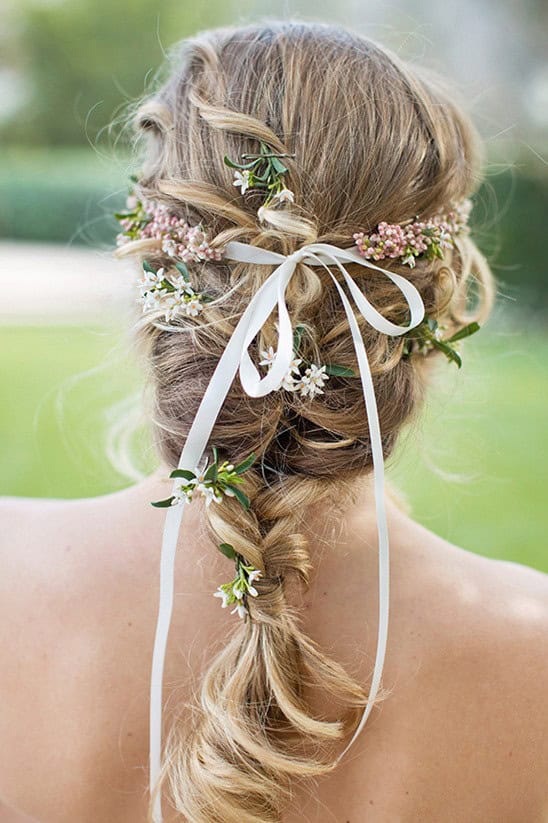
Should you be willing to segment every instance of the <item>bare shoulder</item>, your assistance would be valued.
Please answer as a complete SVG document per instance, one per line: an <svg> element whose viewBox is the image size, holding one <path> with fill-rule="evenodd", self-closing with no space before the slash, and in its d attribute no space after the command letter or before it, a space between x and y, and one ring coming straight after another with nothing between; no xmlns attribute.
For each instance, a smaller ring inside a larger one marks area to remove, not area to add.
<svg viewBox="0 0 548 823"><path fill-rule="evenodd" d="M433 547L439 552L439 565L431 563L428 579L417 603L420 615L413 618L412 627L423 636L414 647L417 674L409 689L400 689L401 701L394 701L393 727L402 750L411 753L406 777L410 794L417 792L428 798L428 811L423 819L453 819L449 810L454 810L455 819L517 821L528 823L545 823L548 806L546 775L548 768L548 575L517 563L482 557L441 541ZM382 712L390 722L389 701ZM423 764L418 774L416 762Z"/></svg>
<svg viewBox="0 0 548 823"><path fill-rule="evenodd" d="M85 820L82 809L93 809L101 819L120 819L109 805L98 814L96 787L106 782L111 764L101 760L94 743L102 734L103 749L127 759L128 781L116 788L127 806L128 795L134 790L138 757L120 737L126 714L132 719L131 704L146 705L146 676L130 653L140 619L127 605L135 592L135 576L121 545L119 557L115 551L120 524L110 516L110 506L100 506L93 498L73 501L23 498L0 498L0 620L2 625L0 647L0 800L43 821ZM124 678L116 677L116 658L127 648ZM132 728L132 733L141 740L145 730ZM149 618L141 597L140 606Z"/></svg>

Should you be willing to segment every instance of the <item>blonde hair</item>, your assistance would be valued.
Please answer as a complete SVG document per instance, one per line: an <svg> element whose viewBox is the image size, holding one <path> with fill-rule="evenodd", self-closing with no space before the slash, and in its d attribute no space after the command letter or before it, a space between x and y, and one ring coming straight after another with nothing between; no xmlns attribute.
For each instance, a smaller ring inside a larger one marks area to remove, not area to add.
<svg viewBox="0 0 548 823"><path fill-rule="evenodd" d="M316 240L348 248L356 231L372 231L381 220L396 223L437 213L476 190L481 178L481 146L474 128L441 81L399 60L385 49L341 27L312 23L273 22L207 31L183 42L173 53L170 77L137 110L138 131L145 136L139 187L145 197L167 204L175 214L207 227L213 246L236 239L285 254ZM367 700L367 690L302 632L298 610L291 604L290 583L308 584L312 566L301 518L312 503L343 507L351 497L352 481L371 470L371 451L360 380L333 376L321 398L312 400L282 390L256 400L247 397L236 379L219 416L210 441L233 463L255 451L261 460L244 476L251 507L248 512L227 500L206 510L214 542L229 542L264 575L256 584L260 596L249 599L250 620L219 626L230 635L205 675L190 730L185 736L176 722L168 734L162 783L169 784L173 806L190 823L279 823L294 780L323 775L334 768L336 749L354 726ZM211 374L247 302L271 271L267 265L200 263L200 288L222 299L197 318L180 317L168 327L149 313L135 325L149 370L155 440L163 460L174 467ZM475 318L483 323L492 306L494 291L490 269L468 235L442 260L419 260L413 271L392 260L388 267L404 274L419 289L428 315L442 321L450 334ZM380 334L359 319L374 379L385 456L390 455L401 427L420 405L430 356L403 356L404 340ZM306 329L302 344L309 361L357 367L347 321L327 272L300 264L286 296L293 321ZM295 194L295 205L267 211L264 225L256 217L262 194L250 191L243 198L222 158L256 152L260 140L277 152L289 154L287 185ZM407 322L402 296L382 274L351 264L348 270L378 310L395 323ZM119 251L167 268L173 264L154 239L129 243ZM307 698L310 689L331 694L342 708L340 722L314 716ZM256 354L276 341L273 317L254 344Z"/></svg>

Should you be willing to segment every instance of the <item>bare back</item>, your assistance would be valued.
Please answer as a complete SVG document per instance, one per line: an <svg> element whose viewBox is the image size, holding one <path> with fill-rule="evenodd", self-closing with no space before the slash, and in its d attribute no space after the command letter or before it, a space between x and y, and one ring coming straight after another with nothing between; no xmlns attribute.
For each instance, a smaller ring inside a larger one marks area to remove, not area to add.
<svg viewBox="0 0 548 823"><path fill-rule="evenodd" d="M396 821L539 823L548 820L548 713L544 702L548 680L548 577L525 567L482 558L451 545L419 526L391 503L388 513L392 555L390 632L383 681L388 696L372 714L362 734L335 771L306 790L299 787L283 823L386 823ZM71 502L3 499L0 511L3 557L0 722L0 795L7 809L0 816L1 823L17 823L8 806L45 823L145 823L147 802L148 688L158 594L158 566L163 518L148 502L163 496L165 482L155 477L115 495ZM310 511L308 518L315 569L310 590L300 598L305 631L364 684L368 683L375 655L378 600L375 522L368 488L345 517ZM185 516L179 544L175 608L168 652L164 698L168 720L178 711L184 724L201 672L237 617L221 611L211 594L226 574L226 561L207 538L201 509L194 503ZM317 711L336 718L336 706L319 703Z"/></svg>

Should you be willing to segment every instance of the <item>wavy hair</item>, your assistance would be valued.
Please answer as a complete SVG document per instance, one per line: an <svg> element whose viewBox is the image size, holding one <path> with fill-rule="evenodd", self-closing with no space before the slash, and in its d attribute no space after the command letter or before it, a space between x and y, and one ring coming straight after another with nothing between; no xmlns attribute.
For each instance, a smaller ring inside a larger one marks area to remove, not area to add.
<svg viewBox="0 0 548 823"><path fill-rule="evenodd" d="M141 139L139 190L193 224L202 221L214 245L239 240L287 255L309 241L349 247L355 231L372 231L380 221L395 223L443 212L448 204L473 194L481 181L483 157L479 136L453 94L438 78L404 62L378 45L337 25L278 21L206 31L179 44L171 53L168 78L138 106L135 123ZM257 400L247 397L236 379L212 433L211 442L234 463L255 450L260 459L244 477L251 506L248 512L226 500L205 510L212 539L230 543L264 575L256 584L260 596L249 599L250 620L226 627L227 643L209 664L190 723L173 722L169 731L161 780L182 820L198 823L279 823L294 781L325 774L335 767L336 751L356 723L367 700L367 690L303 633L298 610L292 603L291 585L307 586L313 568L302 522L311 503L339 507L351 498L353 481L372 470L371 448L360 380L332 376L321 398L302 398L298 392L275 392ZM165 463L175 467L205 387L248 300L272 269L243 263L199 263L199 286L219 299L200 316L178 318L168 325L151 312L136 322L136 336L147 366L155 444ZM473 320L485 321L493 304L494 284L488 265L469 236L462 236L443 260L419 259L412 271L396 260L383 261L413 282L422 296L427 313L453 332ZM381 335L358 317L373 375L385 458L391 453L401 428L421 404L430 362L440 354L404 356L404 339ZM304 327L303 352L308 361L357 367L347 320L327 271L300 264L286 294L292 320ZM268 208L261 223L256 216L262 193L251 190L243 198L222 158L257 152L259 140L289 156L287 182L296 202L281 209ZM406 306L399 291L382 274L351 263L348 270L373 304L394 323L406 323ZM170 268L173 262L153 239L130 242L118 252ZM332 722L313 713L309 697L312 690L331 694L342 708L342 720ZM275 318L271 318L251 348L255 354L276 342Z"/></svg>

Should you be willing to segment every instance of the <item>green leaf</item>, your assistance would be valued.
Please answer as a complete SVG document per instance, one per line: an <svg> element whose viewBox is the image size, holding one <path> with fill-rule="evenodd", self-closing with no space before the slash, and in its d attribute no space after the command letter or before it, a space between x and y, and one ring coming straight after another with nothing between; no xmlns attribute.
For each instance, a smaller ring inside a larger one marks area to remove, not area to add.
<svg viewBox="0 0 548 823"><path fill-rule="evenodd" d="M298 355L303 336L306 330L302 324L297 324L294 330L293 339L293 350L295 355Z"/></svg>
<svg viewBox="0 0 548 823"><path fill-rule="evenodd" d="M347 367L331 364L326 364L325 370L328 375L335 376L355 377L356 375L353 369Z"/></svg>
<svg viewBox="0 0 548 823"><path fill-rule="evenodd" d="M218 451L217 447L213 446L212 445L213 459L214 464L218 466L219 461L218 456Z"/></svg>
<svg viewBox="0 0 548 823"><path fill-rule="evenodd" d="M173 471L169 474L170 478L181 478L189 480L193 480L195 478L195 474L192 471L184 469L177 469Z"/></svg>
<svg viewBox="0 0 548 823"><path fill-rule="evenodd" d="M227 484L227 487L233 491L234 495L246 510L250 508L250 501L248 497L236 486L231 484Z"/></svg>
<svg viewBox="0 0 548 823"><path fill-rule="evenodd" d="M156 274L156 270L145 260L143 260L142 265L144 271L151 273Z"/></svg>
<svg viewBox="0 0 548 823"><path fill-rule="evenodd" d="M288 171L287 167L276 157L273 157L269 159L271 164L276 174L283 174Z"/></svg>
<svg viewBox="0 0 548 823"><path fill-rule="evenodd" d="M131 218L135 216L135 212L134 211L130 211L122 212L124 211L120 212L114 212L114 216L117 220L121 220Z"/></svg>
<svg viewBox="0 0 548 823"><path fill-rule="evenodd" d="M236 558L236 552L234 548L231 544L225 543L221 543L218 548L227 558L235 560Z"/></svg>
<svg viewBox="0 0 548 823"><path fill-rule="evenodd" d="M172 495L170 498L164 500L153 502L151 502L151 505L155 507L162 508L166 508L171 506L171 503L174 498Z"/></svg>
<svg viewBox="0 0 548 823"><path fill-rule="evenodd" d="M129 180L136 184L138 183L138 177L136 174L132 174L130 175L129 176Z"/></svg>
<svg viewBox="0 0 548 823"><path fill-rule="evenodd" d="M253 160L248 163L240 164L232 161L226 154L223 159L224 163L231 168L242 170L251 168L255 165L257 161Z"/></svg>
<svg viewBox="0 0 548 823"><path fill-rule="evenodd" d="M234 470L236 474L240 475L250 468L253 463L254 463L256 459L256 455L253 451L246 459L236 466Z"/></svg>
<svg viewBox="0 0 548 823"><path fill-rule="evenodd" d="M471 335L478 331L480 328L480 324L474 321L456 333L445 342L450 343L458 341Z"/></svg>
<svg viewBox="0 0 548 823"><path fill-rule="evenodd" d="M448 358L450 360L456 363L460 369L462 365L462 360L458 353L445 342L440 340L432 339L432 343L434 347L443 352Z"/></svg>
<svg viewBox="0 0 548 823"><path fill-rule="evenodd" d="M428 317L426 321L428 328L433 332L437 329L438 325L438 323L436 319Z"/></svg>
<svg viewBox="0 0 548 823"><path fill-rule="evenodd" d="M217 479L217 465L213 462L207 469L204 475L204 482L210 482L215 483Z"/></svg>
<svg viewBox="0 0 548 823"><path fill-rule="evenodd" d="M186 265L182 262L176 262L175 267L184 278L185 282L190 282L190 277L188 269Z"/></svg>

